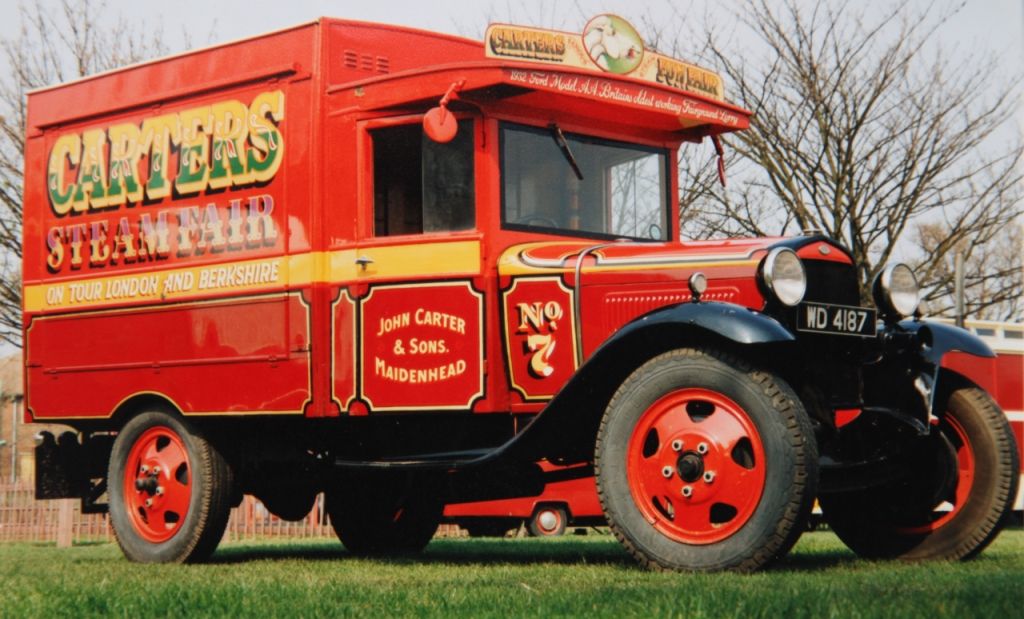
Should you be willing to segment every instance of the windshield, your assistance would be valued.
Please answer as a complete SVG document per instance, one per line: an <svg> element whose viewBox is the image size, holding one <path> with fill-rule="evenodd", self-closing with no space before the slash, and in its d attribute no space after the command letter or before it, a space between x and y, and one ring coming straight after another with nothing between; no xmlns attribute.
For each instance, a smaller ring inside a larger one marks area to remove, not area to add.
<svg viewBox="0 0 1024 619"><path fill-rule="evenodd" d="M502 214L504 228L527 229L578 236L648 240L668 240L666 154L662 150L561 132L555 124L546 129L503 123L501 131L502 171Z"/></svg>

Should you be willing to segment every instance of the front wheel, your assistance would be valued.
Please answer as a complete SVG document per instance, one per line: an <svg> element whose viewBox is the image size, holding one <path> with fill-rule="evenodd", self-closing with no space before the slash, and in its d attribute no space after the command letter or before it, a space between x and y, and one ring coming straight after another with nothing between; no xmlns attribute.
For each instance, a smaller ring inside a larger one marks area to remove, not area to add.
<svg viewBox="0 0 1024 619"><path fill-rule="evenodd" d="M1019 466L1013 436L1005 415L984 391L972 387L955 390L948 400L945 414L928 435L904 446L905 463L900 480L864 490L820 496L820 501L826 521L845 544L860 556L877 559L897 558L910 560L937 559L953 560L970 558L978 553L994 539L1009 517L1019 481Z"/></svg>
<svg viewBox="0 0 1024 619"><path fill-rule="evenodd" d="M817 481L817 451L808 416L790 387L777 376L751 368L746 362L712 349L679 349L656 357L639 368L622 384L607 407L598 433L595 462L598 491L609 525L621 543L646 567L669 570L755 570L787 552L802 531L814 498Z"/></svg>
<svg viewBox="0 0 1024 619"><path fill-rule="evenodd" d="M179 417L163 411L144 412L130 420L118 434L112 448L108 473L110 517L115 536L126 558L143 563L195 562L207 558L215 549L223 535L230 513L232 494L231 470L223 457L209 441Z"/></svg>

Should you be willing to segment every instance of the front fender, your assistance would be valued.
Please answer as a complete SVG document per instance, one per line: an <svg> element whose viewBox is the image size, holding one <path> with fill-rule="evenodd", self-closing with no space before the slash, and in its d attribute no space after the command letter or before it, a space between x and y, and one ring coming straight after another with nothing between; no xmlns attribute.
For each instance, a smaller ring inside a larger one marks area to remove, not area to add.
<svg viewBox="0 0 1024 619"><path fill-rule="evenodd" d="M734 304L715 302L685 303L658 309L636 319L615 333L602 344L587 363L602 355L605 350L615 347L616 343L633 337L639 332L668 324L698 328L740 344L753 344L795 341L795 336L779 322L768 316Z"/></svg>
<svg viewBox="0 0 1024 619"><path fill-rule="evenodd" d="M914 334L920 346L919 353L922 359L934 366L941 366L943 358L948 352L961 352L979 357L994 358L995 354L985 342L975 335L963 329L942 323L923 321L906 320L899 323L899 328L908 333Z"/></svg>
<svg viewBox="0 0 1024 619"><path fill-rule="evenodd" d="M955 385L957 375L964 372L944 371L944 362L951 353L962 353L983 359L996 357L991 349L978 337L963 329L936 322L906 320L885 328L879 335L882 350L879 362L865 372L868 405L891 407L893 398L897 400L897 408L921 411L916 415L926 430L929 422L941 414L945 397ZM918 399L921 404L917 407L910 406L913 399ZM917 398L907 397L908 393L917 393Z"/></svg>
<svg viewBox="0 0 1024 619"><path fill-rule="evenodd" d="M704 303L687 303L661 308L636 319L614 333L587 359L535 419L505 447L506 455L528 458L558 458L570 461L586 461L592 457L597 428L607 403L621 383L640 365L657 355L675 348L718 342L745 345L765 345L795 342L794 334L771 317L728 303L708 302Z"/></svg>

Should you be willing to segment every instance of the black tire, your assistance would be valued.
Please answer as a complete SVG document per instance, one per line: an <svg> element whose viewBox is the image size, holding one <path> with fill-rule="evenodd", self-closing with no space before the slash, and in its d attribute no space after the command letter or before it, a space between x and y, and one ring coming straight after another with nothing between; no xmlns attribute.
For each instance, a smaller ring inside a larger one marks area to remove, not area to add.
<svg viewBox="0 0 1024 619"><path fill-rule="evenodd" d="M118 434L112 448L108 471L108 487L111 524L118 543L128 560L144 563L173 563L202 561L212 554L221 540L229 518L233 494L232 471L225 459L205 437L184 420L169 412L151 411L140 414L128 421Z"/></svg>
<svg viewBox="0 0 1024 619"><path fill-rule="evenodd" d="M784 381L770 373L754 369L744 360L714 349L679 349L660 355L637 369L620 387L608 405L598 431L595 459L595 471L599 495L609 526L617 538L641 564L651 569L683 571L754 570L787 553L804 529L817 488L817 448L808 416L794 392Z"/></svg>
<svg viewBox="0 0 1024 619"><path fill-rule="evenodd" d="M566 529L568 517L565 509L561 506L547 505L543 505L537 507L527 524L527 528L530 535L534 537L555 537L563 535Z"/></svg>
<svg viewBox="0 0 1024 619"><path fill-rule="evenodd" d="M318 491L314 488L296 484L296 487L290 488L279 486L261 488L253 493L270 513L279 518L286 521L298 522L307 517L313 509Z"/></svg>
<svg viewBox="0 0 1024 619"><path fill-rule="evenodd" d="M335 532L342 544L353 554L365 556L381 556L418 553L429 543L436 531L443 515L444 503L438 500L432 485L419 483L412 477L400 481L391 476L361 475L336 485L325 494L325 508Z"/></svg>
<svg viewBox="0 0 1024 619"><path fill-rule="evenodd" d="M969 387L955 390L948 400L946 413L930 435L905 446L904 452L910 455L905 476L899 481L869 489L820 496L820 503L826 520L834 531L850 549L865 558L919 560L935 559L952 560L968 559L982 551L996 536L1008 520L1019 482L1019 463L1014 439L1006 417L988 394L977 388ZM935 509L946 502L947 509Z"/></svg>

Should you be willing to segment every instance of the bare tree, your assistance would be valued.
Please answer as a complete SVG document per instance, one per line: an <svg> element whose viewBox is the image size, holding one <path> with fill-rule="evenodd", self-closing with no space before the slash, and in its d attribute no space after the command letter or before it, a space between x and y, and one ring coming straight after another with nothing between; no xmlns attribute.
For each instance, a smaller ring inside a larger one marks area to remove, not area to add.
<svg viewBox="0 0 1024 619"><path fill-rule="evenodd" d="M955 314L955 265L957 253L963 257L965 315L978 319L1021 321L1024 302L1021 292L1024 287L1024 270L1021 265L1024 258L1024 226L1010 225L993 230L992 237L979 243L977 239L965 238L946 223L921 224L917 230L918 244L924 254L921 270L932 285L923 298L931 314L950 316Z"/></svg>
<svg viewBox="0 0 1024 619"><path fill-rule="evenodd" d="M1020 76L992 75L988 58L944 55L936 40L937 29L957 11L927 8L917 12L903 5L875 14L855 3L756 0L735 4L741 35L708 29L706 59L724 73L731 98L755 112L750 130L727 137L731 184L727 191L715 187L711 157L703 155L689 163L680 205L685 231L701 236L728 234L762 235L817 229L849 246L860 269L863 299L868 302L870 282L887 262L898 257L917 263L920 278L934 300L948 292L949 274L943 269L955 248L969 242L979 257L1001 230L1022 216L1022 186L1019 168L1024 148L1009 122L1015 110ZM994 293L996 280L1011 287L973 306L1001 316L1014 314L1004 302L1022 297L1018 259L1016 279L990 259L976 262L975 289ZM754 39L760 48L756 53L739 49L737 42ZM676 41L672 52L694 54ZM925 233L914 235L924 222L940 228L920 228ZM948 301L932 305L947 313Z"/></svg>
<svg viewBox="0 0 1024 619"><path fill-rule="evenodd" d="M0 41L0 52L7 67L0 75L0 340L21 346L21 239L23 166L26 118L26 93L30 90L74 79L167 53L161 30L133 25L118 17L112 18L104 2L91 0L62 0L55 2L36 1L33 5L19 7L20 29L15 37Z"/></svg>

